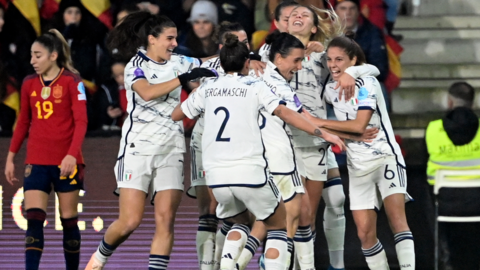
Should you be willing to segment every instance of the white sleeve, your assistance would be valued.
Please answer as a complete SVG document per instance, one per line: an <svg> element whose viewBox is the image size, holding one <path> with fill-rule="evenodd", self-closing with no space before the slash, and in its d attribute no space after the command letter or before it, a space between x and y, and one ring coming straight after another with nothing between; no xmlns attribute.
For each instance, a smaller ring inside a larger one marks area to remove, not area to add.
<svg viewBox="0 0 480 270"><path fill-rule="evenodd" d="M188 118L193 119L204 111L205 106L204 91L202 87L199 87L194 93L190 94L190 96L181 104L181 108L183 112Z"/></svg>
<svg viewBox="0 0 480 270"><path fill-rule="evenodd" d="M182 66L182 72L185 73L193 69L193 68L200 67L200 60L196 58L186 56L182 55L179 55L180 59L181 57L180 63Z"/></svg>
<svg viewBox="0 0 480 270"><path fill-rule="evenodd" d="M377 106L377 93L379 93L376 88L380 86L377 80L376 79L374 80L364 80L365 84L358 89L358 110L371 110L375 111Z"/></svg>
<svg viewBox="0 0 480 270"><path fill-rule="evenodd" d="M376 76L380 75L380 70L379 72L378 68L373 65L367 64L362 64L364 65L356 66L352 66L346 69L345 72L351 76L356 79L363 76L372 76L376 77Z"/></svg>
<svg viewBox="0 0 480 270"><path fill-rule="evenodd" d="M128 63L126 67L125 66L124 76L125 80L124 81L126 90L127 89L132 89L132 85L137 81L141 79L145 79L146 80L145 72L143 68L138 66L134 66L132 63Z"/></svg>
<svg viewBox="0 0 480 270"><path fill-rule="evenodd" d="M269 87L262 81L262 82L255 85L254 89L258 89L257 94L259 105L262 106L258 109L264 108L268 113L273 114L274 110L281 104L286 105L286 102L281 99L273 93Z"/></svg>

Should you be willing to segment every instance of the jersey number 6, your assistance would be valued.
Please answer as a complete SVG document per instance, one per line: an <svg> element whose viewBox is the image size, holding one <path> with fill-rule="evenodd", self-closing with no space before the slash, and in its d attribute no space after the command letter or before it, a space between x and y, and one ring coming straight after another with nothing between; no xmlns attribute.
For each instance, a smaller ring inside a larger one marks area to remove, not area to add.
<svg viewBox="0 0 480 270"><path fill-rule="evenodd" d="M227 108L223 107L218 107L214 112L216 116L219 111L224 111L225 113L225 117L220 128L218 133L216 137L216 141L227 142L231 141L230 140L230 138L222 138L222 134L228 121L229 117L229 112Z"/></svg>

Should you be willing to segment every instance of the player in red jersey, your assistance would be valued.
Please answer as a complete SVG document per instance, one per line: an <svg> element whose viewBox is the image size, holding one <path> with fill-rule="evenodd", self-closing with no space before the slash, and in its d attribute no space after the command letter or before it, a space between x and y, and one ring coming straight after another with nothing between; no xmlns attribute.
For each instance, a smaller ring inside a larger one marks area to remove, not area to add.
<svg viewBox="0 0 480 270"><path fill-rule="evenodd" d="M19 181L15 175L14 157L19 150L28 132L27 154L23 185L28 225L25 241L26 245L25 260L27 270L38 269L44 245L43 224L45 220L49 194L52 189L56 192L59 200L61 222L63 227L63 244L66 263L66 269L78 269L81 236L77 223L78 219L77 205L79 200L79 190L83 188L83 170L84 164L81 149L87 127L86 101L85 90L77 71L73 68L68 45L60 33L53 29L36 39L31 48L31 63L37 73L26 77L23 83L21 91L21 109L17 126L13 135L7 159L5 173L7 181L12 185Z"/></svg>

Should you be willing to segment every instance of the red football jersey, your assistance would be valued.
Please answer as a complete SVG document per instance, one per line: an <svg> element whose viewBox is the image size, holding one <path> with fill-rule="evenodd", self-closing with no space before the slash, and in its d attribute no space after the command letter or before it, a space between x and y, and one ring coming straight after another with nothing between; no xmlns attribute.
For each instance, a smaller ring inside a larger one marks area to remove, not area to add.
<svg viewBox="0 0 480 270"><path fill-rule="evenodd" d="M87 128L87 120L85 88L79 76L67 70L62 70L58 76L53 80L48 87L44 86L41 77L36 74L29 75L24 80L21 91L21 104L20 115L11 142L10 151L17 154L28 132L29 136L27 144L27 151L26 164L49 165L60 165L64 157L68 154L74 156L79 164L84 164L81 148Z"/></svg>

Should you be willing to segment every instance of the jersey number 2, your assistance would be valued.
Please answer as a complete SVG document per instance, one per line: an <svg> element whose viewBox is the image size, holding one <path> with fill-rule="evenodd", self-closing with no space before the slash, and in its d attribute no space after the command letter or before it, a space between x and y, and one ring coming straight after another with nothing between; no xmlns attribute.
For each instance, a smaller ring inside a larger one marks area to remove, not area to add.
<svg viewBox="0 0 480 270"><path fill-rule="evenodd" d="M227 108L223 107L218 107L214 112L216 116L219 111L224 111L225 113L225 117L220 128L216 137L216 141L227 142L231 141L230 140L230 138L222 138L222 134L229 119L229 112Z"/></svg>

